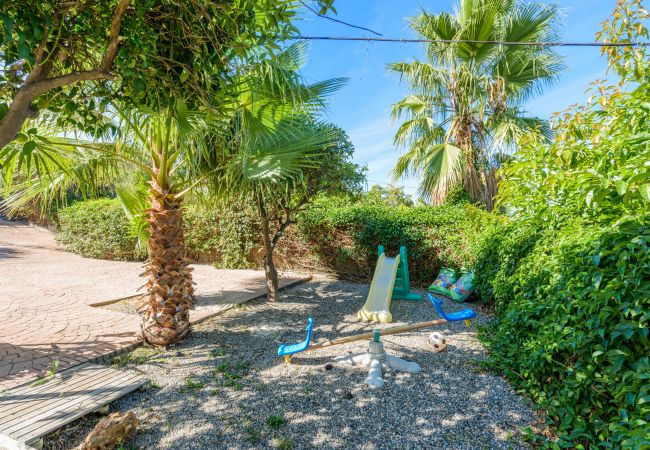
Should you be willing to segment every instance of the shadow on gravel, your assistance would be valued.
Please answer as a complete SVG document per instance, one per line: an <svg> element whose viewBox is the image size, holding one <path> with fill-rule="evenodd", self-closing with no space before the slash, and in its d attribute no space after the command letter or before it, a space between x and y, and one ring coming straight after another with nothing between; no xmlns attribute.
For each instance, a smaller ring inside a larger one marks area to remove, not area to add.
<svg viewBox="0 0 650 450"><path fill-rule="evenodd" d="M291 365L285 365L275 354L280 343L293 343L303 339L307 316L315 319L314 342L371 330L373 326L356 322L356 313L365 300L369 286L338 282L314 282L295 287L286 293L281 303L272 304L256 301L200 325L190 339L165 351L142 349L133 353L126 367L140 371L152 379L155 386L117 401L113 409L123 410L134 409L143 423L133 444L139 448L200 449L225 448L357 448L380 449L409 448L453 449L496 448L527 448L516 437L518 429L531 423L534 418L528 406L499 378L484 373L477 367L484 354L475 337L475 324L468 333L463 324L449 324L438 328L448 339L447 352L432 353L428 340L429 329L383 338L387 352L421 364L422 372L415 374L387 372L385 386L377 390L369 390L364 382L366 372L361 369L333 363L332 370L324 370L334 356L366 350L367 342L359 342L297 355ZM436 319L433 307L426 301L416 303L394 302L391 309L396 322L382 327ZM46 444L55 449L57 441L52 437ZM451 311L464 306L448 304Z"/></svg>

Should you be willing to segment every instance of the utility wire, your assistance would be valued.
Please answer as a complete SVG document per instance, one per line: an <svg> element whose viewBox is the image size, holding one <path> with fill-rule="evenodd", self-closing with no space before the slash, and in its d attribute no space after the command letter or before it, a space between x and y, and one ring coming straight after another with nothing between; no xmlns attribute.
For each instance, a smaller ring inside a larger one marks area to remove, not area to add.
<svg viewBox="0 0 650 450"><path fill-rule="evenodd" d="M371 29L352 24L349 23L336 18L335 18L322 14L302 0L298 1L310 11L319 17L325 19L338 23L354 28L370 32L378 36L383 36L383 34L377 32Z"/></svg>
<svg viewBox="0 0 650 450"><path fill-rule="evenodd" d="M438 40L428 39L388 38L358 37L328 36L307 36L299 35L289 38L292 40L313 40L346 41L384 42L405 43L427 43L450 44L468 43L473 44L486 44L510 46L530 46L553 47L640 47L650 45L650 42L633 42L629 43L619 42L567 42L503 41L477 40L466 40L462 39L454 40L436 39Z"/></svg>

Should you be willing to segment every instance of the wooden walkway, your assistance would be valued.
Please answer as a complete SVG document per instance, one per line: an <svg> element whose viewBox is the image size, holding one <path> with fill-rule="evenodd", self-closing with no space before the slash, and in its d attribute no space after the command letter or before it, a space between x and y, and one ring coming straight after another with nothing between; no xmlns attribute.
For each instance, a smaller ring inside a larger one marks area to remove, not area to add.
<svg viewBox="0 0 650 450"><path fill-rule="evenodd" d="M0 433L20 443L38 446L41 438L45 435L84 415L97 410L124 395L137 389L147 383L146 379L137 374L120 371L90 363L85 363L59 372L54 378L40 385L27 384L8 390L0 399Z"/></svg>

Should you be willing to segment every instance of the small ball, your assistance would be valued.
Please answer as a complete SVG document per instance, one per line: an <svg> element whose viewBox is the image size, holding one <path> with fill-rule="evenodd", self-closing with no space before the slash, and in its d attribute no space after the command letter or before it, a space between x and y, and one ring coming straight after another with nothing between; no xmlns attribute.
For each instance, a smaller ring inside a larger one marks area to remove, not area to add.
<svg viewBox="0 0 650 450"><path fill-rule="evenodd" d="M441 352L445 350L447 343L446 345L446 340L442 334L437 332L434 332L429 335L429 340L432 346L434 351L439 352Z"/></svg>

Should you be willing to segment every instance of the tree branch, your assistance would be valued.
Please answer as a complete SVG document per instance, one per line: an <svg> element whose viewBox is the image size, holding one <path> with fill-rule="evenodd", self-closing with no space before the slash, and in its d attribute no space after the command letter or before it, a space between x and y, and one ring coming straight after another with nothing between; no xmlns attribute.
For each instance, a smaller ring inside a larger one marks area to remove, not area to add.
<svg viewBox="0 0 650 450"><path fill-rule="evenodd" d="M292 224L296 223L296 222L287 218L287 220L282 222L271 241L271 248L275 248L279 240L282 236L287 227Z"/></svg>
<svg viewBox="0 0 650 450"><path fill-rule="evenodd" d="M24 86L25 91L34 99L48 91L53 89L70 85L83 81L88 81L104 79L113 79L114 75L109 72L102 69L95 69L97 70L83 71L74 71L67 74L49 78L37 81L26 86Z"/></svg>
<svg viewBox="0 0 650 450"><path fill-rule="evenodd" d="M121 0L116 10L112 20L110 33L109 36L109 40L106 51L98 70L109 72L117 52L121 39L119 35L123 17L131 1L132 0Z"/></svg>
<svg viewBox="0 0 650 450"><path fill-rule="evenodd" d="M52 89L66 86L80 82L103 79L111 79L115 77L110 72L121 39L119 35L122 21L131 0L120 0L112 19L107 48L97 69L86 71L76 71L63 75L47 78L51 61L41 65L38 60L42 58L46 46L45 41L41 41L36 51L38 57L37 62L21 87L16 94L5 114L0 121L0 149L13 140L27 118L33 118L37 115L37 111L32 105L33 100Z"/></svg>

